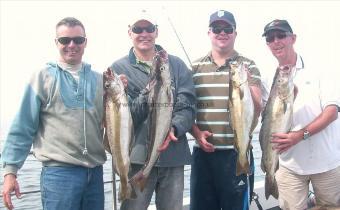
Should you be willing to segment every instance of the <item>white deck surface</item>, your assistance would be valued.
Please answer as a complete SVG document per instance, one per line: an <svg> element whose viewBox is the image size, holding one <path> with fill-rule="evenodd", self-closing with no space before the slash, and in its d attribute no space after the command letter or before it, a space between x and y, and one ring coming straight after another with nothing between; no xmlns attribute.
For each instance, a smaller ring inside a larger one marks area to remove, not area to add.
<svg viewBox="0 0 340 210"><path fill-rule="evenodd" d="M264 210L272 208L278 206L278 201L274 198L271 195L268 200L265 199L264 188L264 181L258 181L254 183L254 191L258 194L259 198L258 199L260 204ZM183 200L183 202L184 210L188 210L190 205L190 199L189 197L185 197ZM258 210L258 208L255 203L254 201L251 203L250 210ZM154 205L153 205L149 207L148 210L156 210L156 206Z"/></svg>

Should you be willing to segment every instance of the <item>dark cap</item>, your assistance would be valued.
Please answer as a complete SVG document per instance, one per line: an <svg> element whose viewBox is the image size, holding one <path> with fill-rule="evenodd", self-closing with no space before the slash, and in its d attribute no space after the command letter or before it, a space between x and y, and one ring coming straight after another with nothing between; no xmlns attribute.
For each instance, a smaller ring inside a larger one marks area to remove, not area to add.
<svg viewBox="0 0 340 210"><path fill-rule="evenodd" d="M288 22L286 20L282 20L276 19L267 24L264 28L264 34L263 32L262 36L266 36L267 32L271 30L281 30L281 31L293 33L292 29Z"/></svg>
<svg viewBox="0 0 340 210"><path fill-rule="evenodd" d="M216 21L223 21L235 27L236 29L236 23L233 14L227 11L223 10L219 10L215 12L210 16L209 25L210 26Z"/></svg>

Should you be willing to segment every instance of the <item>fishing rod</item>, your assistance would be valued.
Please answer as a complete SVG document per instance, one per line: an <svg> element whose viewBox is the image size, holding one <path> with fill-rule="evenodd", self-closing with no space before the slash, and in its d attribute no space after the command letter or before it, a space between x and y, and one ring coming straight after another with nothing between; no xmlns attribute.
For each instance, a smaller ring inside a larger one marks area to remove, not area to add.
<svg viewBox="0 0 340 210"><path fill-rule="evenodd" d="M192 63L188 55L188 53L187 53L181 40L172 22L169 15L168 14L166 9L163 5L162 8L164 11L167 17L169 24L170 22L171 27L173 30L182 48L189 63L192 68Z"/></svg>

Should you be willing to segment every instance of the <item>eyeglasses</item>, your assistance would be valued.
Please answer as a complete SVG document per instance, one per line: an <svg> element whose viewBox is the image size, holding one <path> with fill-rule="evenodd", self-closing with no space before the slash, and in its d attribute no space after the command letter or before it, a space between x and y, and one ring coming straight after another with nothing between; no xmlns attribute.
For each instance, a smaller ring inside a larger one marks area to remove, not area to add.
<svg viewBox="0 0 340 210"><path fill-rule="evenodd" d="M87 38L80 36L76 36L78 37L61 37L57 38L57 40L60 44L65 45L71 44L70 43L72 40L75 44L79 45L84 43L86 39Z"/></svg>
<svg viewBox="0 0 340 210"><path fill-rule="evenodd" d="M276 33L268 34L266 37L266 42L268 43L272 43L275 39L275 37L280 40L285 38L289 35L291 34L287 32L282 32L280 33Z"/></svg>
<svg viewBox="0 0 340 210"><path fill-rule="evenodd" d="M146 33L151 33L155 32L156 28L156 26L155 25L151 25L147 27L142 27L134 26L131 28L132 32L136 34L140 34L144 31L148 32Z"/></svg>
<svg viewBox="0 0 340 210"><path fill-rule="evenodd" d="M211 31L215 34L220 34L223 30L224 32L224 33L228 34L232 34L234 32L234 28L232 27L211 27Z"/></svg>

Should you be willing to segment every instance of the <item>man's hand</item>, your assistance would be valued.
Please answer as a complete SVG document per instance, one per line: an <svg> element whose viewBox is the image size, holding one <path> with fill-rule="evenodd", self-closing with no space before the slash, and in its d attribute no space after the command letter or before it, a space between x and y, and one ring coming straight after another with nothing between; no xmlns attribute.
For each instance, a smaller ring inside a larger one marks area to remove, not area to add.
<svg viewBox="0 0 340 210"><path fill-rule="evenodd" d="M278 133L272 134L273 139L270 142L274 144L273 149L278 151L280 154L286 151L293 146L302 140L303 132L299 131L292 131L288 133Z"/></svg>
<svg viewBox="0 0 340 210"><path fill-rule="evenodd" d="M199 131L199 133L196 133L196 141L205 152L212 152L216 151L214 150L214 146L206 140L208 137L213 136L213 133L212 133L208 131Z"/></svg>
<svg viewBox="0 0 340 210"><path fill-rule="evenodd" d="M19 185L14 174L6 174L4 178L3 189L2 194L3 198L3 202L7 209L12 210L14 207L11 200L11 193L14 191L17 198L21 198L21 195Z"/></svg>
<svg viewBox="0 0 340 210"><path fill-rule="evenodd" d="M118 77L122 82L124 86L125 90L126 89L128 85L128 81L126 75L122 74L121 73Z"/></svg>
<svg viewBox="0 0 340 210"><path fill-rule="evenodd" d="M178 140L174 134L174 128L170 128L172 129L169 131L167 136L165 140L162 145L158 148L159 153L160 152L164 151L168 148L170 141L172 141L176 142Z"/></svg>

